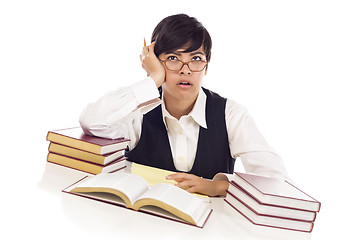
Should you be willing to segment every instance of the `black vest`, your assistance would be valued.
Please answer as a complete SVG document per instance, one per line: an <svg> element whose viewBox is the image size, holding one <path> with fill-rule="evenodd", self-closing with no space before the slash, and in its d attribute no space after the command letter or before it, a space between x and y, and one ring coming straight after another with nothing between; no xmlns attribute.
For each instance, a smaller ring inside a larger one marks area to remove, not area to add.
<svg viewBox="0 0 360 240"><path fill-rule="evenodd" d="M189 173L205 178L212 179L218 172L233 173L235 160L231 157L228 140L225 118L225 111L226 99L211 91L203 88L204 91L207 96L206 105L206 115L207 129L200 127L199 133L197 150L193 166ZM141 164L173 171L177 171L173 162L172 154L167 132L162 115L161 104L156 108L144 115L143 119L141 136L139 142L133 150L126 152L129 161L135 162Z"/></svg>

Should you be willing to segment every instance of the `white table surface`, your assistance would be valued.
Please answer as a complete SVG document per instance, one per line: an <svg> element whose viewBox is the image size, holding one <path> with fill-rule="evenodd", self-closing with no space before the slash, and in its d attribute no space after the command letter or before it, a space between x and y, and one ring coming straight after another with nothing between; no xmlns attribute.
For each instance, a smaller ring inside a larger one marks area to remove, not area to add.
<svg viewBox="0 0 360 240"><path fill-rule="evenodd" d="M30 214L27 214L25 220L31 229L27 234L32 235L47 236L62 239L75 235L88 239L97 238L104 236L108 239L117 239L121 236L124 239L217 239L301 239L310 239L311 234L307 233L255 226L249 222L224 202L223 198L211 198L211 207L214 210L203 229L150 215L134 211L121 207L111 205L61 192L61 190L86 175L85 173L46 162L42 178L38 184L35 192L36 198L35 205L31 206ZM32 214L36 217L36 221L32 222ZM17 234L23 234L21 231Z"/></svg>
<svg viewBox="0 0 360 240"><path fill-rule="evenodd" d="M257 226L249 222L224 202L222 198L211 198L211 206L214 210L203 229L154 216L111 205L61 192L61 190L88 174L50 163L43 162L43 174L26 172L26 167L14 175L12 180L9 176L7 181L1 182L3 186L1 208L1 215L5 222L1 226L1 231L10 239L40 238L63 239L71 238L96 239L102 238L107 239L144 239L247 239L251 240L272 239L327 239L332 236L342 236L348 239L356 239L356 221L341 221L355 216L359 206L348 207L344 205L337 204L342 196L330 196L322 201L322 208L315 222L313 233L307 233ZM329 193L324 187L323 193Z"/></svg>

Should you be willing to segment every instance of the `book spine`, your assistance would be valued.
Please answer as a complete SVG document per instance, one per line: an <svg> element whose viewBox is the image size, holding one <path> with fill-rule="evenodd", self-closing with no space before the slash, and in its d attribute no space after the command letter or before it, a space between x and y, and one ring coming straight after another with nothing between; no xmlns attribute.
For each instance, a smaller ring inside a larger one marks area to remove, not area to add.
<svg viewBox="0 0 360 240"><path fill-rule="evenodd" d="M48 153L47 161L51 163L77 170L93 174L98 174L100 173L102 169L100 166L80 161L80 160L69 159L68 157L52 153Z"/></svg>
<svg viewBox="0 0 360 240"><path fill-rule="evenodd" d="M89 152L66 146L52 142L50 142L49 146L48 151L54 153L61 155L68 156L77 159L92 163L98 164L102 166L105 166L123 157L124 156L125 150L120 150L114 153L105 155L100 155Z"/></svg>
<svg viewBox="0 0 360 240"><path fill-rule="evenodd" d="M121 162L125 163L125 158L119 159L106 166L106 169L104 169L104 166L97 164L91 163L76 159L66 156L53 153L49 152L48 154L47 161L53 163L63 166L78 170L89 173L94 174L98 174L102 172L113 171L115 171L122 167L124 167L124 164L119 164L117 163Z"/></svg>
<svg viewBox="0 0 360 240"><path fill-rule="evenodd" d="M52 142L59 143L59 144L71 147L82 150L101 155L101 146L92 143L81 141L81 140L66 136L57 133L51 132L49 132L47 136L47 140Z"/></svg>
<svg viewBox="0 0 360 240"><path fill-rule="evenodd" d="M312 224L310 229L308 230L304 230L293 228L289 228L278 226L267 224L260 224L255 222L243 213L227 200L225 199L223 200L237 212L240 214L251 223L255 225L269 227L281 229L295 231L304 232L308 233L312 232L314 224Z"/></svg>

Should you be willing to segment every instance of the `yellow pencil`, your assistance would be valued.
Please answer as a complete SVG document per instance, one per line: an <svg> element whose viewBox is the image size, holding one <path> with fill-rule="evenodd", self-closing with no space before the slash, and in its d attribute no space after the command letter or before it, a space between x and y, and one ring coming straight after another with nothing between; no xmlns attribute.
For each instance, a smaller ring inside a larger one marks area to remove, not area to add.
<svg viewBox="0 0 360 240"><path fill-rule="evenodd" d="M144 36L144 47L146 47L146 41ZM149 74L147 74L147 77L149 77Z"/></svg>

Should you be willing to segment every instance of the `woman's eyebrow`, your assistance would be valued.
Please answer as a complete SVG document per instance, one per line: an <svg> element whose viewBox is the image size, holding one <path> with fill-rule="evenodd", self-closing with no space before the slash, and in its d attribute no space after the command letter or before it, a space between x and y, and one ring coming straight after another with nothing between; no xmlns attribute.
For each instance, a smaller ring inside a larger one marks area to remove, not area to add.
<svg viewBox="0 0 360 240"><path fill-rule="evenodd" d="M181 54L185 52L181 51L168 51L170 52L166 52L166 54L173 54L179 56L183 55ZM190 55L191 56L197 55L201 55L205 56L205 54L203 52L199 51L195 52L191 52Z"/></svg>
<svg viewBox="0 0 360 240"><path fill-rule="evenodd" d="M202 52L198 51L199 52L194 52L190 53L191 56L198 55L198 54L202 55L206 55Z"/></svg>
<svg viewBox="0 0 360 240"><path fill-rule="evenodd" d="M166 52L166 54L175 54L173 55L181 56L182 55L181 52L177 51L168 51L170 52Z"/></svg>

